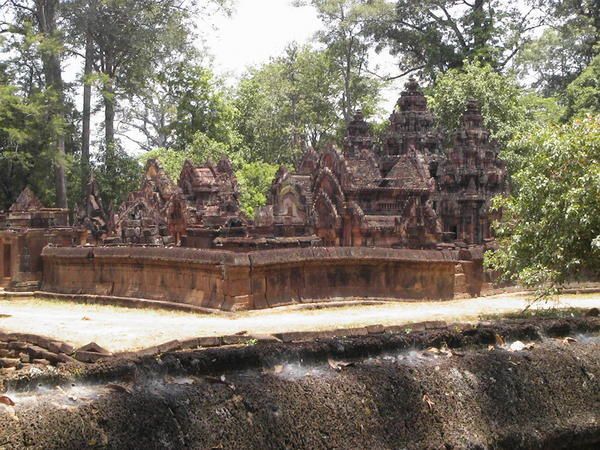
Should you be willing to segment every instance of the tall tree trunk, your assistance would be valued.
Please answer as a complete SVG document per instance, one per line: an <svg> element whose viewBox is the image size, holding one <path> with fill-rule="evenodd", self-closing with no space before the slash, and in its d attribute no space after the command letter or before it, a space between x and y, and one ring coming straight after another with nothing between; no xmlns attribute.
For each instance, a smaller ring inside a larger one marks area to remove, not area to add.
<svg viewBox="0 0 600 450"><path fill-rule="evenodd" d="M113 80L109 79L104 85L103 96L105 115L105 159L106 169L109 174L112 174L115 152L115 133L114 129L115 113L115 102Z"/></svg>
<svg viewBox="0 0 600 450"><path fill-rule="evenodd" d="M85 195L90 175L90 144L91 128L90 124L91 116L91 91L92 89L89 78L93 69L93 49L92 42L89 36L86 38L86 42L83 94L82 136L82 156L81 160L82 180L82 194Z"/></svg>
<svg viewBox="0 0 600 450"><path fill-rule="evenodd" d="M42 57L43 70L47 87L54 90L58 99L52 110L52 114L62 125L64 121L64 87L59 54L55 51L42 50ZM57 206L61 208L67 208L67 194L65 170L66 159L65 154L65 139L64 130L61 125L57 130L54 137L57 150L55 161L56 199ZM36 14L40 33L47 39L55 39L57 30L57 14L58 0L36 0Z"/></svg>

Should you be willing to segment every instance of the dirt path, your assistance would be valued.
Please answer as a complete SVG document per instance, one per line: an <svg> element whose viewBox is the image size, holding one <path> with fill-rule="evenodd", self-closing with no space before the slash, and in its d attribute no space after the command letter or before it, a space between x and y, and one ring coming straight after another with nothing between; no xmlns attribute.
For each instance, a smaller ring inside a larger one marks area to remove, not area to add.
<svg viewBox="0 0 600 450"><path fill-rule="evenodd" d="M203 315L157 310L147 310L34 299L0 299L0 331L38 334L65 341L77 347L93 341L113 352L145 348L174 339L185 339L190 337L233 334L243 331L251 333L276 333L290 331L312 331L379 324L395 325L432 320L461 321L477 321L481 315L500 314L521 311L526 305L526 298L521 296L496 296L444 302L403 302L335 307L325 307L315 310L291 307L240 313L234 317L219 314ZM563 295L557 304L540 304L535 308L547 308L551 306L583 308L600 307L600 294Z"/></svg>

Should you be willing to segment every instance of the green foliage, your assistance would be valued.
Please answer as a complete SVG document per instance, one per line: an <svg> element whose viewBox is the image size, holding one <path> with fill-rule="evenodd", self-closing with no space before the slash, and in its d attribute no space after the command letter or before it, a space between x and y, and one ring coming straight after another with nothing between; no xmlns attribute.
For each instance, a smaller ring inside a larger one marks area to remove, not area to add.
<svg viewBox="0 0 600 450"><path fill-rule="evenodd" d="M297 157L306 143L318 147L324 141L333 136L339 123L336 106L336 90L339 85L338 79L325 54L307 47L301 48L291 45L284 55L261 67L252 69L241 81L237 93L236 106L239 111L239 130L248 148L249 161L266 161L278 163L292 163Z"/></svg>
<svg viewBox="0 0 600 450"><path fill-rule="evenodd" d="M276 173L278 166L262 162L248 162L239 161L234 163L234 167L237 167L236 176L239 185L241 209L250 217L253 217L258 207L265 205L267 199L266 195L270 187ZM177 182L184 164L187 159L196 164L201 164L205 163L207 159L205 154L194 150L182 151L171 149L158 148L144 154L140 159L140 163L144 164L150 159L157 159L167 174L173 181ZM217 162L218 158L207 158Z"/></svg>
<svg viewBox="0 0 600 450"><path fill-rule="evenodd" d="M53 137L63 126L62 121L48 119L55 104L54 93L50 90L33 89L28 96L17 86L10 83L10 77L0 69L0 210L8 208L25 186L30 185L43 203L50 205L54 204L55 199L53 170L47 170L53 167L57 151L53 145Z"/></svg>
<svg viewBox="0 0 600 450"><path fill-rule="evenodd" d="M504 75L497 72L490 66L475 62L465 62L463 69L453 69L440 76L431 89L429 99L431 109L437 116L442 127L448 130L454 130L459 126L462 115L469 99L474 99L478 101L481 107L485 125L491 133L492 137L503 144L507 143L518 130L527 128L533 123L556 123L564 112L555 98L544 98L532 92L528 92L521 89L512 75Z"/></svg>
<svg viewBox="0 0 600 450"><path fill-rule="evenodd" d="M309 46L301 47L290 45L284 55L260 67L252 69L240 82L235 105L239 112L239 130L248 149L248 161L266 161L281 164L293 163L307 144L317 149L334 138L344 129L345 117L349 96L345 94L345 79L331 47L324 51L314 49ZM375 111L378 99L376 83L359 76L353 76L348 88L352 98L351 109L361 107L368 116Z"/></svg>
<svg viewBox="0 0 600 450"><path fill-rule="evenodd" d="M137 159L129 155L121 148L117 146L113 153L109 153L111 160L108 164L106 159L107 151L101 151L97 162L92 168L100 188L105 205L107 206L111 204L116 207L127 198L127 194L139 189L141 177L142 168Z"/></svg>
<svg viewBox="0 0 600 450"><path fill-rule="evenodd" d="M236 172L236 176L239 184L240 192L240 201L242 210L250 217L253 217L258 207L265 205L267 199L266 194L270 187L278 168L276 165L260 162L244 163Z"/></svg>
<svg viewBox="0 0 600 450"><path fill-rule="evenodd" d="M600 49L598 42L600 31L600 10L597 0L550 0L545 2L547 10L546 22L548 26L539 37L528 42L518 54L516 60L516 66L523 77L533 78L533 86L538 89L546 95L561 95L569 84L587 67Z"/></svg>
<svg viewBox="0 0 600 450"><path fill-rule="evenodd" d="M600 114L600 55L594 58L590 64L573 82L569 84L566 90L567 110L567 115L570 117L577 116L581 117L587 114Z"/></svg>
<svg viewBox="0 0 600 450"><path fill-rule="evenodd" d="M552 289L579 275L600 276L600 116L589 116L564 125L541 125L520 134L510 144L510 151L524 156L519 167L513 174L514 190L510 196L496 199L494 206L503 210L503 221L494 227L501 247L496 252L486 254L486 263L488 267L501 273L503 279L520 283L525 286Z"/></svg>
<svg viewBox="0 0 600 450"><path fill-rule="evenodd" d="M209 142L209 139L197 133L198 140L198 146L193 145L184 150L179 150L172 148L157 148L143 154L139 159L141 165L145 165L149 159L157 159L165 171L173 181L177 182L186 159L197 165L203 164L210 160L216 162L224 156L229 156L225 148L217 144ZM241 161L232 160L234 167L240 166ZM200 140L207 145L199 145Z"/></svg>
<svg viewBox="0 0 600 450"><path fill-rule="evenodd" d="M417 72L432 80L448 70L462 67L464 62L478 60L490 65L496 70L503 70L522 46L530 38L531 32L543 23L544 17L540 10L538 2L531 1L523 2L496 0L477 0L470 2L459 0L399 0L393 3L382 0L375 0L370 3L379 7L379 14L374 16L369 25L369 31L376 41L380 50L386 47L399 58L398 64L401 72L405 74Z"/></svg>
<svg viewBox="0 0 600 450"><path fill-rule="evenodd" d="M178 180L185 161L189 160L195 163L202 163L194 158L194 155L188 152L180 151L174 149L156 148L141 155L139 159L141 165L145 166L149 159L156 159L169 177L175 182Z"/></svg>
<svg viewBox="0 0 600 450"><path fill-rule="evenodd" d="M379 97L379 90L381 86L381 81L373 77L369 69L369 53L373 45L372 37L366 32L366 24L380 13L380 7L377 3L370 0L313 0L309 2L315 8L324 27L315 36L318 41L325 46L327 58L339 79L338 93L342 94L338 98L338 107L345 123L349 123L356 109L362 109L367 115L371 114L376 107Z"/></svg>

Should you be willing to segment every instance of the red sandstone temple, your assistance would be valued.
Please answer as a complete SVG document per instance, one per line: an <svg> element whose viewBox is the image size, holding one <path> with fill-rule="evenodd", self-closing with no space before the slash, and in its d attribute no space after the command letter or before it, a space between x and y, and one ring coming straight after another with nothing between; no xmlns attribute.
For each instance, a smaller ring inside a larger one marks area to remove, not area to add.
<svg viewBox="0 0 600 450"><path fill-rule="evenodd" d="M291 248L336 247L455 251L451 258L479 260L492 238L490 227L497 214L489 211L491 198L506 191L507 168L498 157L498 148L490 139L477 103L469 101L459 129L448 135L436 128L434 117L427 107L427 101L415 80L411 79L401 94L382 140L375 139L361 112L357 112L348 126L341 150L331 145L319 152L309 148L304 153L293 171L283 166L278 171L269 192L267 205L259 209L255 218L246 217L240 208L238 185L230 162L225 158L216 164L208 162L200 167L186 161L177 183L173 182L155 160L148 161L140 190L132 192L116 212L104 208L96 181L90 179L84 207L75 211L74 226L68 227L68 211L44 208L29 189L25 190L6 214L0 213L0 285L27 288L41 278L41 251L45 245L58 246L84 245L117 247L174 247L227 250L241 252Z"/></svg>
<svg viewBox="0 0 600 450"><path fill-rule="evenodd" d="M477 103L470 100L463 116L461 127L450 136L446 136L435 127L435 120L415 80L411 78L399 99L382 142L377 142L361 112L357 112L347 129L342 151L331 145L320 152L307 148L293 172L285 167L279 168L270 190L267 206L259 209L253 221L240 211L238 187L231 164L227 159L197 167L187 161L176 185L153 159L147 164L145 178L139 191L132 193L112 218L102 210L96 187L92 185L85 210L89 214L80 221L89 224L101 217L106 234L92 233L93 243L116 244L175 245L197 248L216 248L240 251L288 247L325 246L433 249L446 245L463 247L483 244L492 239L490 226L495 217L490 211L490 199L506 190L506 167L498 157L498 148L491 141Z"/></svg>

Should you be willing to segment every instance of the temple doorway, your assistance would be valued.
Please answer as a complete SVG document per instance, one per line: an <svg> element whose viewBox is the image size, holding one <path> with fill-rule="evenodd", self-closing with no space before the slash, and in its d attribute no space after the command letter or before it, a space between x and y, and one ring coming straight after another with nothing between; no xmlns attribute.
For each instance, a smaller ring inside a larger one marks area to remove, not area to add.
<svg viewBox="0 0 600 450"><path fill-rule="evenodd" d="M12 274L11 269L12 249L10 244L4 244L2 253L3 257L3 277L6 278L11 278Z"/></svg>

